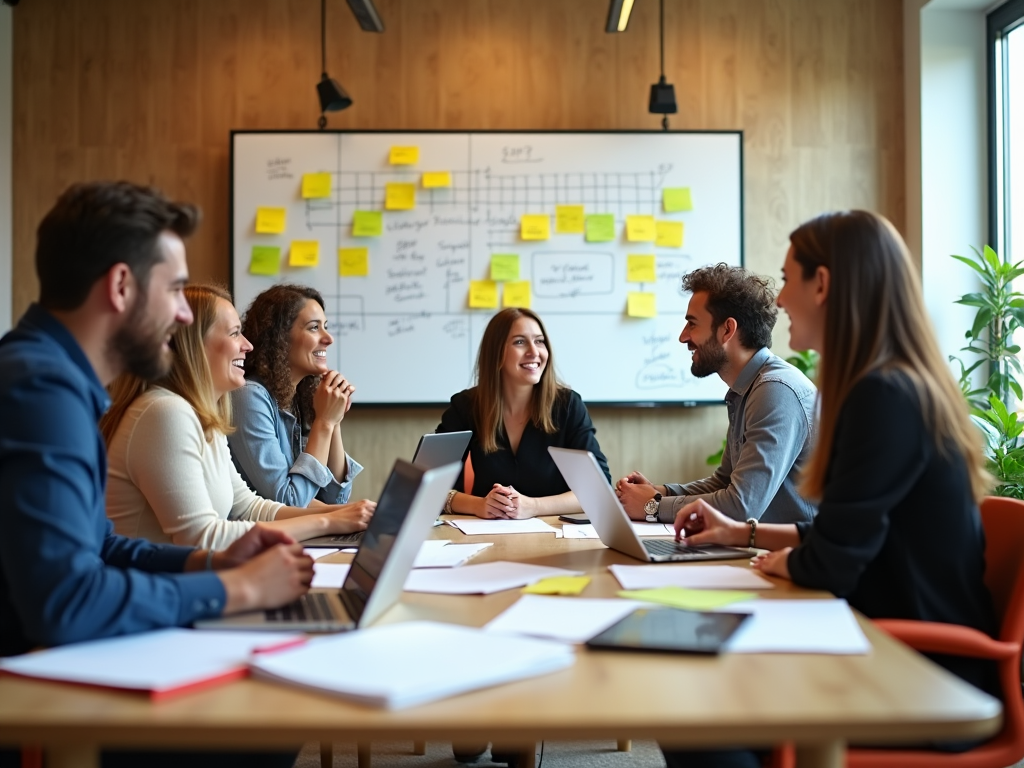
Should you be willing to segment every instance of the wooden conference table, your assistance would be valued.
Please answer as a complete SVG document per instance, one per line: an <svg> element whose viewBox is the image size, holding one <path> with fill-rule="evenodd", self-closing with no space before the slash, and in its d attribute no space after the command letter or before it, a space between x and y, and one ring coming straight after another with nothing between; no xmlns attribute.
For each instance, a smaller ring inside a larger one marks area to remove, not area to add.
<svg viewBox="0 0 1024 768"><path fill-rule="evenodd" d="M0 676L0 744L44 744L51 768L96 768L99 745L146 747L296 747L304 742L453 741L530 745L539 740L603 740L652 739L678 747L738 745L762 748L785 740L796 741L801 768L839 768L846 741L881 744L941 738L953 740L985 737L1000 729L1001 705L860 620L873 648L867 656L729 655L706 657L579 651L575 665L563 671L394 712L372 709L281 685L246 679L154 705L136 695ZM638 561L603 547L599 541L556 538L546 533L467 538L450 526L435 527L433 537L495 542L472 562L507 559L581 570L593 577L582 597L611 597L619 588L606 566ZM463 597L406 593L381 623L426 618L480 627L518 599L518 589L485 596ZM766 598L826 596L780 581ZM458 665L458 647L436 663Z"/></svg>

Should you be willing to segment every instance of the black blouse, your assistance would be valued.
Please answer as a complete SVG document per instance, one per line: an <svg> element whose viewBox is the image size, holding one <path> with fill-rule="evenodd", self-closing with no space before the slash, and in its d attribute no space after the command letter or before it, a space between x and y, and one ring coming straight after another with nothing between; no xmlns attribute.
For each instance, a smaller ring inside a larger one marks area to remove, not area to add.
<svg viewBox="0 0 1024 768"><path fill-rule="evenodd" d="M869 617L923 620L963 625L995 637L997 626L991 598L984 584L984 534L963 457L952 449L948 454L939 451L923 419L919 400L909 379L901 373L869 373L852 388L839 414L819 513L812 522L796 524L803 542L788 556L789 573L796 584L832 592ZM936 655L933 660L980 688L999 697L995 665L988 661Z"/></svg>
<svg viewBox="0 0 1024 768"><path fill-rule="evenodd" d="M498 435L498 451L486 455L482 449L472 411L472 403L476 387L454 395L435 432L440 433L468 430L474 431L469 448L474 472L473 496L487 496L494 484L510 485L526 496L537 498L561 494L570 491L546 448L553 447L587 450L593 453L610 484L611 479L605 456L601 451L595 436L596 431L580 396L574 390L562 389L552 411L555 433L547 434L529 422L525 426L517 452L513 453L503 429ZM454 488L463 491L464 479L461 473Z"/></svg>

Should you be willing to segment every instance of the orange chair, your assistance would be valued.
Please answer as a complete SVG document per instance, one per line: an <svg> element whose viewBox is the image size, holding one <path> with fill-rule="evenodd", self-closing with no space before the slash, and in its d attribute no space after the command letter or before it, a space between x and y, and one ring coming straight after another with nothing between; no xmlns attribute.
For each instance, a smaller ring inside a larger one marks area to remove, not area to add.
<svg viewBox="0 0 1024 768"><path fill-rule="evenodd" d="M1021 660L1024 637L1024 501L997 497L986 497L979 508L986 537L986 584L991 594L1000 626L999 639L995 640L980 632L963 626L910 620L879 620L875 622L878 627L919 651L995 660L998 665L1003 697L1003 728L995 737L972 750L955 754L926 750L851 749L847 753L846 768L1004 768L1024 759L1024 701L1021 684ZM790 768L794 763L794 750L789 744L775 750L772 768Z"/></svg>

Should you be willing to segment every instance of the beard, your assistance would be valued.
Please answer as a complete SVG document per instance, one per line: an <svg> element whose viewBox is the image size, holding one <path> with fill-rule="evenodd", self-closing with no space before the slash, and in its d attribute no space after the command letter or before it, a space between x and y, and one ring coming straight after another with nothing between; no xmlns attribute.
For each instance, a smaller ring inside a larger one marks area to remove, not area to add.
<svg viewBox="0 0 1024 768"><path fill-rule="evenodd" d="M177 321L166 327L157 327L156 322L146 316L146 297L144 291L139 300L129 313L121 327L111 340L111 349L125 371L146 381L155 381L169 374L174 354L163 346L165 337L179 326Z"/></svg>
<svg viewBox="0 0 1024 768"><path fill-rule="evenodd" d="M700 356L692 361L691 374L698 378L703 378L718 372L727 363L727 356L724 348L718 341L713 337L701 345L695 345L695 350Z"/></svg>

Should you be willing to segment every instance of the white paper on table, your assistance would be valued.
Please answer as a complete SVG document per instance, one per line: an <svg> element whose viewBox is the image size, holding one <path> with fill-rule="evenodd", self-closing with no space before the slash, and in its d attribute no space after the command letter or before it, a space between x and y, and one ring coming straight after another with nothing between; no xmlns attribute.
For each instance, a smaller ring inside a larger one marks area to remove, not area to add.
<svg viewBox="0 0 1024 768"><path fill-rule="evenodd" d="M579 571L507 561L496 561L488 563L464 566L454 569L418 569L411 572L404 586L406 591L446 594L486 594L529 585L548 577L582 575Z"/></svg>
<svg viewBox="0 0 1024 768"><path fill-rule="evenodd" d="M323 557L337 553L342 550L334 548L304 547L303 552L311 557L315 560L317 560Z"/></svg>
<svg viewBox="0 0 1024 768"><path fill-rule="evenodd" d="M751 613L751 617L742 623L734 635L727 641L724 650L734 653L800 653L846 655L862 655L868 653L871 647L845 600L839 599L809 600L762 600L734 603L717 610L724 612Z"/></svg>
<svg viewBox="0 0 1024 768"><path fill-rule="evenodd" d="M700 589L770 589L775 587L772 583L758 574L746 568L726 565L666 564L655 565L610 565L609 569L623 588L627 590L655 588L669 586Z"/></svg>
<svg viewBox="0 0 1024 768"><path fill-rule="evenodd" d="M601 599L553 597L527 594L484 627L485 631L503 634L518 634L542 637L573 643L581 643L603 631L646 603L622 599Z"/></svg>
<svg viewBox="0 0 1024 768"><path fill-rule="evenodd" d="M530 518L522 520L472 519L450 521L452 525L467 535L488 535L534 533L556 533L555 528L536 518Z"/></svg>
<svg viewBox="0 0 1024 768"><path fill-rule="evenodd" d="M598 539L600 538L592 524L564 524L561 529L564 539Z"/></svg>
<svg viewBox="0 0 1024 768"><path fill-rule="evenodd" d="M314 562L314 576L311 584L311 588L330 588L341 589L349 570L350 563L326 563Z"/></svg>
<svg viewBox="0 0 1024 768"><path fill-rule="evenodd" d="M414 563L412 568L450 568L460 566L487 548L494 545L490 543L468 544L452 544L447 541L425 541ZM428 546L440 544L447 546Z"/></svg>
<svg viewBox="0 0 1024 768"><path fill-rule="evenodd" d="M675 533L674 526L669 524L640 522L632 521L631 524L634 531L640 537L670 536L674 537Z"/></svg>

